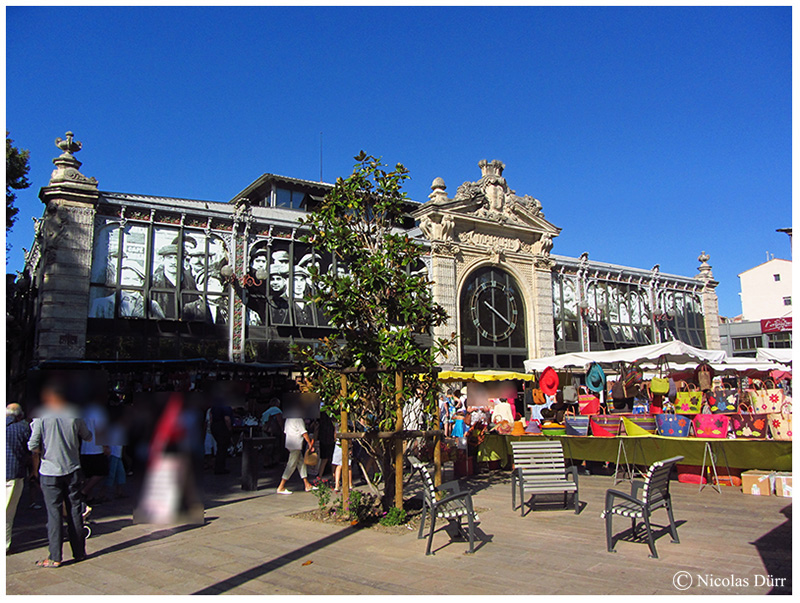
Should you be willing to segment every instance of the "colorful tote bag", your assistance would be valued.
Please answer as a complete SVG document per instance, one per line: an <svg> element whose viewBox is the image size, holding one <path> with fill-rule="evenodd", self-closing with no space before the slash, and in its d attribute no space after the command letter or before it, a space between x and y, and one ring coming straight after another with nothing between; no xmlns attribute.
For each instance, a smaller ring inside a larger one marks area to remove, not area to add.
<svg viewBox="0 0 800 603"><path fill-rule="evenodd" d="M581 436L588 436L590 417L588 416L564 415L564 420L566 435Z"/></svg>
<svg viewBox="0 0 800 603"><path fill-rule="evenodd" d="M657 425L655 415L647 413L648 414L635 414L626 416L625 419L650 434L656 433L657 429Z"/></svg>
<svg viewBox="0 0 800 603"><path fill-rule="evenodd" d="M649 388L653 395L668 395L670 387L669 372L668 366L665 359L663 357L658 360L658 377L651 378Z"/></svg>
<svg viewBox="0 0 800 603"><path fill-rule="evenodd" d="M680 388L683 391L678 391L675 403L675 409L676 413L693 414L701 413L702 401L702 392L696 390L695 385L687 385L686 382L681 382Z"/></svg>
<svg viewBox="0 0 800 603"><path fill-rule="evenodd" d="M768 416L765 414L743 413L730 415L732 431L737 439L763 439L767 437L768 429Z"/></svg>
<svg viewBox="0 0 800 603"><path fill-rule="evenodd" d="M714 372L710 365L706 362L702 362L696 369L695 374L700 390L705 391L710 390L712 387Z"/></svg>
<svg viewBox="0 0 800 603"><path fill-rule="evenodd" d="M774 440L788 441L792 441L792 417L791 404L787 402L782 405L781 413L772 413L768 415L769 430Z"/></svg>
<svg viewBox="0 0 800 603"><path fill-rule="evenodd" d="M694 432L696 437L707 438L726 438L728 433L730 417L726 415L703 414L699 414L694 417L693 422Z"/></svg>
<svg viewBox="0 0 800 603"><path fill-rule="evenodd" d="M600 413L600 401L598 397L590 392L588 388L582 385L581 389L581 393L578 398L579 412L582 415L592 415Z"/></svg>
<svg viewBox="0 0 800 603"><path fill-rule="evenodd" d="M784 401L784 393L782 389L775 387L771 381L763 382L759 380L753 380L753 387L749 392L750 399L755 412L760 413L782 413L781 409ZM773 388L768 388L770 383Z"/></svg>
<svg viewBox="0 0 800 603"><path fill-rule="evenodd" d="M590 422L592 435L596 437L615 437L619 435L622 427L621 415L595 415L590 417Z"/></svg>
<svg viewBox="0 0 800 603"><path fill-rule="evenodd" d="M716 388L709 399L710 403L711 412L716 414L719 413L734 413L737 411L738 401L738 396L736 390Z"/></svg>
<svg viewBox="0 0 800 603"><path fill-rule="evenodd" d="M674 414L660 414L655 416L659 435L670 437L688 437L691 423L690 418L682 415Z"/></svg>

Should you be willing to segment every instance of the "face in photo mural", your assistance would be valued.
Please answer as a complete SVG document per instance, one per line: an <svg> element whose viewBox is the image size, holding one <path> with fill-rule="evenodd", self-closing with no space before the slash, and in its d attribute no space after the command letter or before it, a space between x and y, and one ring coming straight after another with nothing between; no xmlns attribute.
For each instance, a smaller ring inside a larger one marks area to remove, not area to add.
<svg viewBox="0 0 800 603"><path fill-rule="evenodd" d="M290 269L290 254L288 249L279 246L273 249L268 269L267 298L267 304L270 324L277 325L287 325L291 324L289 312L289 302L290 296L288 288Z"/></svg>

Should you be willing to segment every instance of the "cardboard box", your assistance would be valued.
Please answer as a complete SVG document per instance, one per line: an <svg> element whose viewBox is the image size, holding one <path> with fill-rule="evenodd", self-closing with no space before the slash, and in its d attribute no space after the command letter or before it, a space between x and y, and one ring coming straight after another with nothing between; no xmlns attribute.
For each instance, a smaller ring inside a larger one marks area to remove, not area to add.
<svg viewBox="0 0 800 603"><path fill-rule="evenodd" d="M775 476L775 496L792 498L792 472L777 472Z"/></svg>
<svg viewBox="0 0 800 603"><path fill-rule="evenodd" d="M772 472L760 470L750 470L741 473L742 486L742 492L746 494L762 496L770 496L772 492L770 476Z"/></svg>

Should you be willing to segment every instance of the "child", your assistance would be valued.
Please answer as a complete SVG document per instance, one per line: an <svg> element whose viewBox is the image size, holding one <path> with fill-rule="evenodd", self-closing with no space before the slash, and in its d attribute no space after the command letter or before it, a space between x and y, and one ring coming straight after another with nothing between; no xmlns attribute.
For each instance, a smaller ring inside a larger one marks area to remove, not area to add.
<svg viewBox="0 0 800 603"><path fill-rule="evenodd" d="M335 445L331 463L334 468L334 474L335 492L339 492L341 488L341 479L343 459L340 441L337 440ZM351 488L353 484L352 468L349 469L349 481Z"/></svg>

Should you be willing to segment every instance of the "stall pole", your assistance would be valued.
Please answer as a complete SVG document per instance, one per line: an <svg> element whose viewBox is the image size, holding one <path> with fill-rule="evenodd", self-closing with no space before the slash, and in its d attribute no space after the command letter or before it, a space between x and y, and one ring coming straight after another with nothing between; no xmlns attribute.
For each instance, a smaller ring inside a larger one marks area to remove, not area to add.
<svg viewBox="0 0 800 603"><path fill-rule="evenodd" d="M349 504L350 482L349 478L350 474L349 450L350 444L348 439L341 439L342 461L342 497L344 509L349 511ZM340 433L347 433L348 429L348 418L347 411L344 404L347 394L347 378L345 374L340 374L340 393L341 399L340 408L341 412L340 417Z"/></svg>
<svg viewBox="0 0 800 603"><path fill-rule="evenodd" d="M441 440L441 435L436 435L433 439L434 450L433 454L434 464L434 485L438 487L442 484L442 473L441 450L440 444Z"/></svg>
<svg viewBox="0 0 800 603"><path fill-rule="evenodd" d="M395 507L399 509L403 509L403 441L399 436L399 432L403 430L403 407L402 402L403 376L401 372L395 371L396 407L396 431L398 435L394 440L395 456Z"/></svg>

